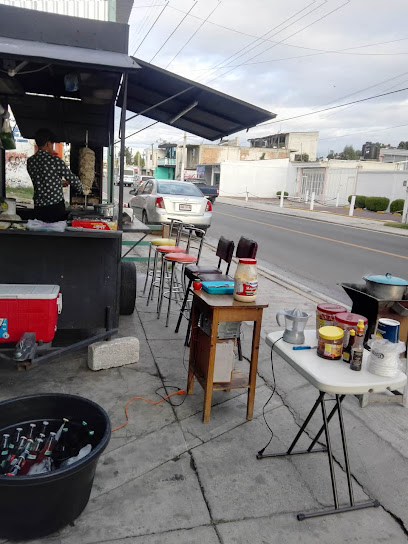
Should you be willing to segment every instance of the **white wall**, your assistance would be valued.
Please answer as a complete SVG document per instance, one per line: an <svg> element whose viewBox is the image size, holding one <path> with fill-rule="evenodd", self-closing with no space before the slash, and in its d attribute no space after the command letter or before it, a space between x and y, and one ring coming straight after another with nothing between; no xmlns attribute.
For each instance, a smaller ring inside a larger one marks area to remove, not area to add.
<svg viewBox="0 0 408 544"><path fill-rule="evenodd" d="M249 197L254 197L267 198L276 197L276 192L280 190L285 190L289 192L288 188L291 183L291 178L296 176L296 168L289 161L289 159L274 159L276 160L223 162L220 166L220 196L244 197L248 189Z"/></svg>
<svg viewBox="0 0 408 544"><path fill-rule="evenodd" d="M357 194L368 196L376 196L389 198L391 202L396 199L405 199L406 195L406 187L402 185L404 181L408 181L408 172L393 172L363 171L358 173Z"/></svg>

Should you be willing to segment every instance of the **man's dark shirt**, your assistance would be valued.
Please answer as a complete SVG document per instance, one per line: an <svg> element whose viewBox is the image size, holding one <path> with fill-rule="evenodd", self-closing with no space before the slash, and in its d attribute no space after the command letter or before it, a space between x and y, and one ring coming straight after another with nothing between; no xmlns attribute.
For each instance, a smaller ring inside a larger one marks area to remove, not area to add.
<svg viewBox="0 0 408 544"><path fill-rule="evenodd" d="M82 192L82 185L80 179L72 173L65 163L61 158L54 156L43 150L38 150L36 154L27 159L27 170L31 178L34 188L34 203L35 207L40 207L53 205L64 201L62 178L68 182L76 189Z"/></svg>

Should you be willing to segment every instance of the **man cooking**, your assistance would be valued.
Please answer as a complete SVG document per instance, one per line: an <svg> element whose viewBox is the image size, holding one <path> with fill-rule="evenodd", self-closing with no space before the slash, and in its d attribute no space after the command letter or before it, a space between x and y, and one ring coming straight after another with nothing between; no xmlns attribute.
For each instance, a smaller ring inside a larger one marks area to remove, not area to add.
<svg viewBox="0 0 408 544"><path fill-rule="evenodd" d="M54 222L61 221L66 219L66 212L63 192L64 180L71 185L77 190L82 192L82 185L80 179L74 174L70 170L62 159L53 154L53 143L56 139L48 129L41 129L36 132L35 139L38 149L36 153L27 159L27 170L31 178L34 188L34 217L45 222Z"/></svg>

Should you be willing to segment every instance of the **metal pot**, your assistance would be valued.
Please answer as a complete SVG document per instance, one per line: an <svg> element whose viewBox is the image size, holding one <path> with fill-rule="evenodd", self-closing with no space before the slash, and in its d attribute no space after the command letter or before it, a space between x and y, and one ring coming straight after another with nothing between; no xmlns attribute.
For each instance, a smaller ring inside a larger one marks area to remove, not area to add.
<svg viewBox="0 0 408 544"><path fill-rule="evenodd" d="M388 273L384 275L376 275L366 276L363 278L366 283L367 292L371 295L378 299L387 300L403 300L408 285L408 281L404 279L393 276Z"/></svg>
<svg viewBox="0 0 408 544"><path fill-rule="evenodd" d="M115 204L111 203L113 204L95 204L94 207L95 211L102 217L107 218L112 218L114 215L115 208Z"/></svg>

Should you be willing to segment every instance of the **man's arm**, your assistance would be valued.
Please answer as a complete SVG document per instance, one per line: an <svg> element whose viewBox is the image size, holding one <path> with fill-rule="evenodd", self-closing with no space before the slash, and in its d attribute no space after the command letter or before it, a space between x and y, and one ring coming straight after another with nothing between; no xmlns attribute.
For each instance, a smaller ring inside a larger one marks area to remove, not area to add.
<svg viewBox="0 0 408 544"><path fill-rule="evenodd" d="M62 159L56 156L57 170L65 180L74 187L77 191L82 192L83 188L80 179L74 174L70 170Z"/></svg>

